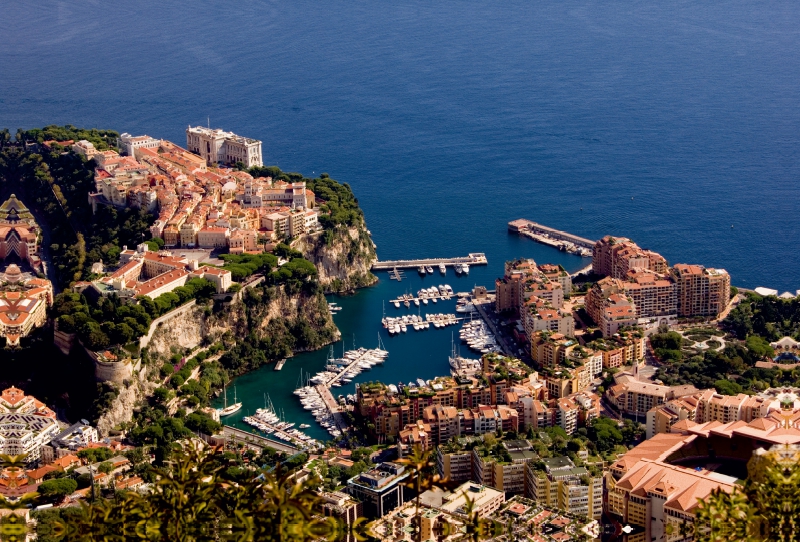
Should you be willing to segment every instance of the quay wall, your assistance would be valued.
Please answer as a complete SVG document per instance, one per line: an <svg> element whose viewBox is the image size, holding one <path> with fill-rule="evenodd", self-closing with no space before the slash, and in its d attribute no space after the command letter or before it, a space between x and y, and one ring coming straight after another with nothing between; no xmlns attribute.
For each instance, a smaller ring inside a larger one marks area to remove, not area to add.
<svg viewBox="0 0 800 542"><path fill-rule="evenodd" d="M574 235L563 231L548 227L526 219L518 219L508 223L509 232L519 233L523 229L527 229L532 231L546 234L552 238L573 243L574 244L588 249L592 249L596 242L589 239Z"/></svg>

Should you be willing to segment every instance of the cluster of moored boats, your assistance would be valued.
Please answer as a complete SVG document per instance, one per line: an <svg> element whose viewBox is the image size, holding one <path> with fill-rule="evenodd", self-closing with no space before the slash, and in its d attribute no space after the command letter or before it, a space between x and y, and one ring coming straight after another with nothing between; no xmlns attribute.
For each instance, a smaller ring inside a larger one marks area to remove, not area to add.
<svg viewBox="0 0 800 542"><path fill-rule="evenodd" d="M465 322L459 333L461 340L466 343L473 351L484 354L493 352L498 353L502 351L495 339L494 335L483 320L473 320Z"/></svg>
<svg viewBox="0 0 800 542"><path fill-rule="evenodd" d="M465 313L474 312L475 308L473 304L468 298L462 298L457 301L456 307L456 312Z"/></svg>
<svg viewBox="0 0 800 542"><path fill-rule="evenodd" d="M255 415L251 416L244 416L243 421L265 433L300 446L310 448L317 447L319 443L298 429L294 429L295 423L285 421L280 418L271 403L263 408L257 409ZM304 424L299 428L307 428L311 426Z"/></svg>
<svg viewBox="0 0 800 542"><path fill-rule="evenodd" d="M463 264L459 263L455 263L453 266L456 274L469 274L469 265L465 263ZM434 270L432 266L428 265L422 265L418 267L418 271L420 275L424 276L427 274L433 274ZM438 266L441 275L445 275L447 271L444 263L440 263Z"/></svg>
<svg viewBox="0 0 800 542"><path fill-rule="evenodd" d="M379 345L376 349L359 348L344 353L342 358L334 358L332 349L325 366L326 370L318 373L308 379L311 385L324 385L328 387L339 387L342 383L347 384L360 373L384 362L389 353Z"/></svg>
<svg viewBox="0 0 800 542"><path fill-rule="evenodd" d="M450 325L454 325L458 322L456 316L452 314L436 313L438 314L426 314L424 317L419 315L407 315L400 317L384 317L382 321L383 326L387 329L390 335L408 332L408 327L412 327L415 331L428 330L432 324L436 328L442 328Z"/></svg>
<svg viewBox="0 0 800 542"><path fill-rule="evenodd" d="M342 434L337 425L333 414L329 411L325 402L316 388L312 386L305 386L294 391L295 395L299 395L301 403L306 410L310 410L316 421L335 438L339 438Z"/></svg>
<svg viewBox="0 0 800 542"><path fill-rule="evenodd" d="M445 300L449 300L454 295L454 291L450 285L439 285L438 287L433 286L419 290L416 298L411 294L405 294L392 302L396 308L400 308L401 303L409 308L412 302L415 306L420 306L421 303L426 305L430 302L437 303L438 299Z"/></svg>
<svg viewBox="0 0 800 542"><path fill-rule="evenodd" d="M332 302L328 302L328 306L329 310L332 314L336 314L342 310L342 307L337 304L338 303Z"/></svg>

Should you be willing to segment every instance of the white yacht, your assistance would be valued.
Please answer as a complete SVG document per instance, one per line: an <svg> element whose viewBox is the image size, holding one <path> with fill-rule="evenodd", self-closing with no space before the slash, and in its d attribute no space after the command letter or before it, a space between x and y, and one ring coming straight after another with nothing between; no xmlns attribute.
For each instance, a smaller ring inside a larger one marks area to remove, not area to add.
<svg viewBox="0 0 800 542"><path fill-rule="evenodd" d="M234 403L230 405L227 405L227 400L226 387L224 387L224 393L225 395L224 400L225 404L224 408L218 410L220 417L228 416L237 412L242 408L242 403L236 401L236 387L234 390Z"/></svg>
<svg viewBox="0 0 800 542"><path fill-rule="evenodd" d="M439 266L439 270L442 275L445 275L446 273L446 266L442 263L440 263Z"/></svg>
<svg viewBox="0 0 800 542"><path fill-rule="evenodd" d="M426 270L427 274L433 274L433 270L432 266L426 266Z"/></svg>

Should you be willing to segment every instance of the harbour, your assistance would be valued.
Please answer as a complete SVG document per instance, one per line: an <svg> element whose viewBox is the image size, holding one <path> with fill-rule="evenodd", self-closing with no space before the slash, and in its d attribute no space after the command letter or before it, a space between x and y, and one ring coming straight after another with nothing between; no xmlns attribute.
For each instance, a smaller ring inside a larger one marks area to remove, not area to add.
<svg viewBox="0 0 800 542"><path fill-rule="evenodd" d="M355 396L357 384L372 381L398 384L450 374L454 367L448 362L453 355L452 337L461 351L457 356L467 361L456 365L470 371L488 341L481 342L482 335L468 336L475 348L459 339L462 326L471 320L478 322L481 318L467 309L468 293L476 284L493 285L494 279L502 273L502 262L518 257L531 257L538 261L549 261L563 265L570 273L585 267L585 262L580 257L514 236L501 235L502 242L491 246L486 256L497 265L474 266L468 275L455 275L451 266L447 270L448 279L443 278L435 265L433 275L419 275L416 268L397 271L405 275L401 282L386 279L386 274L372 287L357 290L356 295L328 295L328 304L342 309L334 314L335 322L345 340L333 344L336 357L341 358L345 352L359 346L369 349L375 347L375 334L379 332L388 354L385 362L362 371L346 382L341 377L331 388L311 383L321 408L308 410L293 391L306 382L298 383L298 373L314 375L325 370L331 360L330 347L308 352L295 353L291 358L291 370L274 371L275 364L266 364L253 371L235 378L229 386L238 388L238 400L243 402L241 414L228 417L225 423L251 433L254 429L241 420L245 413L251 414L263 406L263 395L267 392L276 410L284 414L284 419L296 423L295 427L321 443L346 437L351 440L361 438L347 428L349 396ZM415 331L412 324L407 326L407 333L393 334L381 324L384 317L398 317L415 315L431 324L423 331ZM425 305L418 292L434 285L441 291L440 285L450 283L453 292L449 300L438 295L436 304L430 297ZM427 319L427 315L447 315L457 318L457 324L437 327ZM401 299L404 294L420 300L419 308L412 300L409 307L395 308L389 301ZM425 246L425 252L436 253L435 246ZM331 429L342 432L342 437L335 437ZM223 406L221 395L214 403ZM456 248L451 253L467 253ZM340 401L340 394L347 402L344 406Z"/></svg>
<svg viewBox="0 0 800 542"><path fill-rule="evenodd" d="M538 242L569 253L578 255L582 257L591 257L595 241L542 225L526 219L516 219L508 223L508 227L509 231L531 239Z"/></svg>

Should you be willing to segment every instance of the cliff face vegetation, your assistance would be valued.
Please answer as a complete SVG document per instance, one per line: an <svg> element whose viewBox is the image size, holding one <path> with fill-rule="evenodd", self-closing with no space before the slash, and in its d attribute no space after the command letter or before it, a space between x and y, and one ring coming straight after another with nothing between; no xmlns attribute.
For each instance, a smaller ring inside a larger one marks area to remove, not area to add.
<svg viewBox="0 0 800 542"><path fill-rule="evenodd" d="M278 360L299 352L317 349L339 339L340 334L334 323L319 285L310 283L298 289L287 286L259 286L241 291L241 301L214 308L199 305L171 320L162 324L154 334L148 346L148 359L167 359L176 353L199 346L211 344L221 340L225 344L227 352L221 357L220 362L231 374L238 374L258 368L262 364Z"/></svg>
<svg viewBox="0 0 800 542"><path fill-rule="evenodd" d="M326 292L343 293L374 284L377 280L370 270L377 257L372 241L363 221L351 226L341 225L316 235L297 241L296 248L302 252L305 258L313 262L318 269L318 279Z"/></svg>

